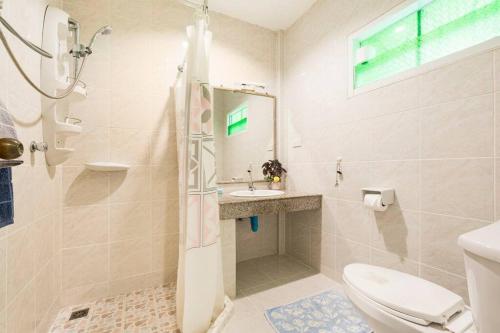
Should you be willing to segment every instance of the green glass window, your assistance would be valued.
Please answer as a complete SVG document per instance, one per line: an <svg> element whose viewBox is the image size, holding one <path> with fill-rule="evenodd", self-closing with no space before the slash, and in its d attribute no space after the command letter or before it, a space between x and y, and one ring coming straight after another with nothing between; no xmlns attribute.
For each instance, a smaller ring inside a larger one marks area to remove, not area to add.
<svg viewBox="0 0 500 333"><path fill-rule="evenodd" d="M354 38L353 42L355 63L354 72L354 88L359 88L371 83L419 66L481 43L500 35L500 0L433 0L424 2L424 5L409 11L404 9L404 13L382 28L375 28L372 33L363 33L363 38Z"/></svg>
<svg viewBox="0 0 500 333"><path fill-rule="evenodd" d="M227 135L230 136L247 130L248 120L248 105L245 104L240 106L236 109L227 115Z"/></svg>

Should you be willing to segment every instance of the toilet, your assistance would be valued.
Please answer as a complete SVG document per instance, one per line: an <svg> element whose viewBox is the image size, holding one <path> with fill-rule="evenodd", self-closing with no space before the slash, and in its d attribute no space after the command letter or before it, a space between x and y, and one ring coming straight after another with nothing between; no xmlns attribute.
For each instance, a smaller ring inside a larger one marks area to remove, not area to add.
<svg viewBox="0 0 500 333"><path fill-rule="evenodd" d="M446 332L459 333L500 333L500 221L489 226L461 235L457 242L464 250L466 274L471 306L469 308L460 296L436 284L409 274L385 268L359 263L347 265L344 269L343 278L346 294L361 313L375 333L442 333Z"/></svg>

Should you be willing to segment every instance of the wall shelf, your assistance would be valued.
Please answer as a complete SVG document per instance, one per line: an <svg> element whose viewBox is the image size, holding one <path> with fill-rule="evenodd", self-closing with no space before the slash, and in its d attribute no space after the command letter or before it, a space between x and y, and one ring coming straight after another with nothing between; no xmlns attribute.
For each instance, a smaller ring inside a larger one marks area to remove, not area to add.
<svg viewBox="0 0 500 333"><path fill-rule="evenodd" d="M127 171L130 167L130 165L111 162L87 162L89 163L85 163L86 168L93 171L106 172L118 172Z"/></svg>

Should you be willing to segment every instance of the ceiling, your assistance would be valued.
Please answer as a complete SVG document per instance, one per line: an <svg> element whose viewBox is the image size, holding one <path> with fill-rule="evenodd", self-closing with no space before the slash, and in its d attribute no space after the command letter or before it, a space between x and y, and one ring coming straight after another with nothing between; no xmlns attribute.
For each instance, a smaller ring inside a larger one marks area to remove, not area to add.
<svg viewBox="0 0 500 333"><path fill-rule="evenodd" d="M232 17L273 30L285 30L295 23L317 0L209 0L209 9Z"/></svg>

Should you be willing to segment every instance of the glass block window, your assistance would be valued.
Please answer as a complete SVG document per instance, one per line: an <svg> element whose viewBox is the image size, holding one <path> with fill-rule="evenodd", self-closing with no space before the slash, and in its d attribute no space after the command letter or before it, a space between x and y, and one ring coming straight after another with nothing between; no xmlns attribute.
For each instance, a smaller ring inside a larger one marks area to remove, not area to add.
<svg viewBox="0 0 500 333"><path fill-rule="evenodd" d="M248 122L248 105L244 104L231 112L227 116L227 136L231 136L237 133L243 132L247 130Z"/></svg>
<svg viewBox="0 0 500 333"><path fill-rule="evenodd" d="M479 44L496 37L500 36L500 0L422 0L396 14L393 18L353 38L354 72L354 89L359 88L374 82L422 65L462 50Z"/></svg>

